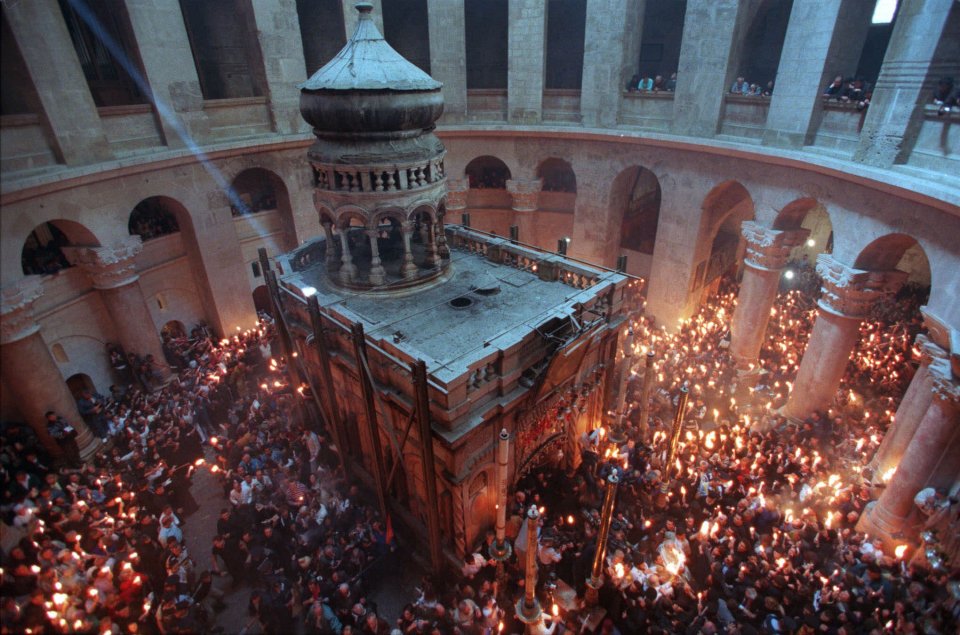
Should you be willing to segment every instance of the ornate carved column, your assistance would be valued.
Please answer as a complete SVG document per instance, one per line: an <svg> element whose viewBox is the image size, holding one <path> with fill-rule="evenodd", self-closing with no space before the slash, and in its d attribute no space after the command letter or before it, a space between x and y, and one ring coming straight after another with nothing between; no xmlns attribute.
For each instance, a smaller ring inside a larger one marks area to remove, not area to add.
<svg viewBox="0 0 960 635"><path fill-rule="evenodd" d="M56 442L48 433L45 413L52 410L69 422L78 432L77 442L82 458L87 459L100 445L85 424L77 409L76 403L65 382L40 333L40 327L33 317L33 303L44 292L38 276L28 276L16 284L3 289L0 307L0 369L6 388L11 392L11 401L17 404L19 412L34 431L45 448L54 456L61 456L62 452Z"/></svg>
<svg viewBox="0 0 960 635"><path fill-rule="evenodd" d="M412 278L416 275L418 269L414 261L411 245L411 237L415 227L411 221L404 221L401 226L404 252L401 268L401 273L402 277L407 279Z"/></svg>
<svg viewBox="0 0 960 635"><path fill-rule="evenodd" d="M440 266L440 258L438 253L437 236L435 230L435 225L431 222L424 222L423 226L426 230L425 241L424 239L425 260L428 267L433 268Z"/></svg>
<svg viewBox="0 0 960 635"><path fill-rule="evenodd" d="M869 506L857 525L858 530L880 538L889 546L911 539L917 528L912 519L914 515L913 497L925 486L937 468L937 460L948 446L960 423L960 386L951 374L950 365L946 360L936 359L929 366L929 374L932 381L933 399L897 466L897 470L877 502Z"/></svg>
<svg viewBox="0 0 960 635"><path fill-rule="evenodd" d="M74 247L62 248L69 261L79 267L91 278L94 288L98 290L113 320L118 339L127 353L135 353L142 356L152 355L155 366L165 380L171 373L164 356L160 339L144 298L135 266L135 257L143 249L140 236L129 236L112 245L99 247Z"/></svg>
<svg viewBox="0 0 960 635"><path fill-rule="evenodd" d="M797 378L783 413L788 417L800 419L807 417L813 410L822 409L831 404L848 363L851 353L859 338L859 326L862 319L868 315L874 303L888 297L899 289L908 275L897 270L876 272L857 270L839 262L829 255L821 253L817 259L817 271L823 279L823 283L817 318L800 366Z"/></svg>
<svg viewBox="0 0 960 635"><path fill-rule="evenodd" d="M745 268L731 327L731 352L739 368L746 369L757 364L772 306L776 297L781 273L788 260L792 249L802 243L810 233L807 229L782 231L766 228L753 221L744 221L740 230L746 241Z"/></svg>
<svg viewBox="0 0 960 635"><path fill-rule="evenodd" d="M449 259L450 253L445 234L444 221L445 214L441 208L436 214L435 231L436 236L437 252L438 256L442 259Z"/></svg>
<svg viewBox="0 0 960 635"><path fill-rule="evenodd" d="M366 233L369 239L371 248L371 266L369 274L369 282L374 285L381 285L385 283L386 277L386 273L382 265L379 253L378 236L380 231L376 228L371 229L367 229Z"/></svg>
<svg viewBox="0 0 960 635"><path fill-rule="evenodd" d="M348 239L348 234L349 228L345 227L340 229L338 233L341 246L341 265L339 273L341 281L347 284L351 283L356 278L357 269L353 262Z"/></svg>
<svg viewBox="0 0 960 635"><path fill-rule="evenodd" d="M337 264L339 260L336 247L336 239L333 232L331 222L323 222L322 225L325 236L326 245L325 258L325 265L328 272L336 270L338 266Z"/></svg>
<svg viewBox="0 0 960 635"><path fill-rule="evenodd" d="M536 212L539 208L539 196L542 186L542 179L513 179L506 182L507 189L511 196L511 205L514 212L514 223L518 228L520 242L531 244L537 244L536 217Z"/></svg>
<svg viewBox="0 0 960 635"><path fill-rule="evenodd" d="M933 380L930 376L929 366L935 360L947 360L947 353L923 334L919 334L915 341L921 352L921 360L918 369L901 401L892 423L869 465L873 471L872 480L873 484L882 483L888 472L897 466L930 404L933 398L932 387Z"/></svg>

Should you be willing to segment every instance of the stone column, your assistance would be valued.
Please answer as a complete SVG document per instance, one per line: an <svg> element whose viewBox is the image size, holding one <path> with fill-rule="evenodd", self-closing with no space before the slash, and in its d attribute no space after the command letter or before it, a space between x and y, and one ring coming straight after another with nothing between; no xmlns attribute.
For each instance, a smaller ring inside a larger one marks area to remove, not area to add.
<svg viewBox="0 0 960 635"><path fill-rule="evenodd" d="M147 3L134 0L124 0L146 80L149 85L161 132L167 145L171 147L183 147L191 136L201 142L209 134L209 124L203 109L203 95L180 5L177 0L158 0Z"/></svg>
<svg viewBox="0 0 960 635"><path fill-rule="evenodd" d="M113 158L98 111L88 86L57 0L35 0L28 2L4 2L3 10L34 85L51 133L51 139L60 160L69 165L79 165L109 160Z"/></svg>
<svg viewBox="0 0 960 635"><path fill-rule="evenodd" d="M889 167L896 163L905 162L922 121L922 111L940 74L955 66L955 59L935 59L941 38L955 49L959 39L956 29L945 29L954 0L916 0L901 3L899 11L861 132L859 145L854 155L854 161L877 167Z"/></svg>
<svg viewBox="0 0 960 635"><path fill-rule="evenodd" d="M463 3L456 0L427 0L431 75L443 84L442 91L444 102L443 123L462 123L466 118L467 104L465 36L465 20Z"/></svg>
<svg viewBox="0 0 960 635"><path fill-rule="evenodd" d="M792 249L803 242L810 233L807 229L781 231L766 228L753 221L743 221L741 231L746 241L746 252L744 271L736 308L732 318L730 351L736 361L737 367L744 370L757 365L772 307L777 294L781 273L789 258Z"/></svg>
<svg viewBox="0 0 960 635"><path fill-rule="evenodd" d="M514 212L514 224L518 225L519 238L520 242L532 245L536 245L540 243L536 229L536 213L538 209L538 197L542 187L542 179L511 179L506 182L506 186L511 196L511 205Z"/></svg>
<svg viewBox="0 0 960 635"><path fill-rule="evenodd" d="M341 246L341 266L339 272L341 281L347 284L351 283L356 278L357 268L352 260L352 256L349 245L348 234L349 228L345 227L340 229L338 233Z"/></svg>
<svg viewBox="0 0 960 635"><path fill-rule="evenodd" d="M872 482L876 484L883 482L885 475L898 464L917 429L933 398L932 387L933 380L929 371L930 364L935 360L947 360L947 354L924 334L919 334L915 340L921 351L920 365L900 403L894 419L869 465L873 471Z"/></svg>
<svg viewBox="0 0 960 635"><path fill-rule="evenodd" d="M771 100L763 138L763 145L790 148L797 148L811 144L821 121L823 110L821 93L835 75L852 76L856 69L870 23L871 12L865 11L861 0L794 0L777 73L777 83Z"/></svg>
<svg viewBox="0 0 960 635"><path fill-rule="evenodd" d="M677 134L712 138L718 131L725 97L738 70L736 65L748 24L757 3L738 0L688 0L686 10L678 68L678 80L674 101L674 115L672 131Z"/></svg>
<svg viewBox="0 0 960 635"><path fill-rule="evenodd" d="M426 228L426 234L424 242L425 256L425 261L428 267L433 268L439 267L440 261L436 237L435 227L433 223L428 221L422 221L422 226Z"/></svg>
<svg viewBox="0 0 960 635"><path fill-rule="evenodd" d="M540 123L542 116L542 104L545 63L546 26L547 18L547 3L542 0L509 0L508 31L508 122L514 124L529 124Z"/></svg>
<svg viewBox="0 0 960 635"><path fill-rule="evenodd" d="M435 231L438 256L442 259L449 259L450 253L445 234L444 221L445 215L442 208L436 211Z"/></svg>
<svg viewBox="0 0 960 635"><path fill-rule="evenodd" d="M382 265L379 253L378 237L379 233L377 228L365 230L369 239L371 248L371 266L369 274L369 284L380 286L386 282L386 273Z"/></svg>
<svg viewBox="0 0 960 635"><path fill-rule="evenodd" d="M325 236L326 247L325 254L325 265L328 273L335 271L338 267L338 263L339 259L337 255L336 245L335 241L337 240L334 235L332 229L332 223L323 221L322 226Z"/></svg>
<svg viewBox="0 0 960 635"><path fill-rule="evenodd" d="M852 352L859 339L859 326L862 319L868 315L874 303L885 299L897 291L908 275L899 271L872 272L853 269L837 261L829 254L820 254L817 259L817 271L823 279L823 283L817 318L800 366L797 378L783 413L790 418L803 419L814 410L824 409L832 403Z"/></svg>
<svg viewBox="0 0 960 635"><path fill-rule="evenodd" d="M583 66L580 107L583 126L615 127L618 123L622 94L630 77L636 72L646 4L646 0L587 0Z"/></svg>
<svg viewBox="0 0 960 635"><path fill-rule="evenodd" d="M135 266L135 257L143 249L140 236L132 235L110 246L94 247L63 247L63 252L71 263L81 268L91 278L94 288L98 290L113 321L117 338L127 353L135 353L141 356L152 355L156 367L164 379L170 376L170 370L166 362L158 332L144 298Z"/></svg>
<svg viewBox="0 0 960 635"><path fill-rule="evenodd" d="M951 375L949 362L936 359L929 367L932 383L933 399L900 461L896 472L875 504L869 506L856 526L858 530L880 538L889 546L904 541L904 536L912 537L917 527L912 518L914 514L914 497L926 484L937 467L937 459L948 446L960 423L960 387Z"/></svg>
<svg viewBox="0 0 960 635"><path fill-rule="evenodd" d="M281 134L292 134L309 131L310 127L300 115L299 106L299 91L293 90L293 86L307 79L304 60L304 53L298 19L294 4L284 0L248 0L255 24L257 41L260 48L274 131Z"/></svg>
<svg viewBox="0 0 960 635"><path fill-rule="evenodd" d="M467 197L469 189L469 184L467 179L447 179L446 211L454 215L454 219L458 224L461 220L459 215L467 211Z"/></svg>
<svg viewBox="0 0 960 635"><path fill-rule="evenodd" d="M48 433L45 413L52 410L69 422L78 432L77 443L84 461L99 448L99 442L88 429L77 409L77 405L40 333L40 327L33 317L33 303L44 292L39 276L28 276L19 282L3 289L0 307L0 370L5 385L10 392L10 401L16 404L18 412L32 428L42 444L52 456L58 457L63 454L57 443Z"/></svg>
<svg viewBox="0 0 960 635"><path fill-rule="evenodd" d="M415 277L418 270L413 257L411 245L411 239L414 229L414 224L410 221L404 221L401 226L404 252L401 268L401 274L403 278L408 279Z"/></svg>

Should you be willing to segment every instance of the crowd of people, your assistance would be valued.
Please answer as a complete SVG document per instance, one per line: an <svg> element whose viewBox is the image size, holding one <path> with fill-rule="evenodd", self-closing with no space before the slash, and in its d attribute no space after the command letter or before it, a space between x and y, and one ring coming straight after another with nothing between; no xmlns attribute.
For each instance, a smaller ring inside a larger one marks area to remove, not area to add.
<svg viewBox="0 0 960 635"><path fill-rule="evenodd" d="M774 80L769 80L764 87L757 83L749 83L743 76L739 76L733 83L729 91L730 94L745 96L759 96L768 97L772 96L774 88Z"/></svg>
<svg viewBox="0 0 960 635"><path fill-rule="evenodd" d="M668 79L659 74L654 74L652 78L650 74L644 73L634 74L628 82L626 88L628 92L673 92L676 90L677 78L677 73L673 72Z"/></svg>
<svg viewBox="0 0 960 635"><path fill-rule="evenodd" d="M832 100L837 102L855 104L858 110L863 110L868 106L872 97L872 88L861 78L856 78L850 77L845 79L842 75L837 75L829 85L824 90L822 94L824 101L828 101Z"/></svg>
<svg viewBox="0 0 960 635"><path fill-rule="evenodd" d="M854 529L872 495L862 472L880 443L908 383L922 291L913 288L863 326L861 340L833 407L796 425L780 416L815 316L815 298L803 290L783 290L775 305L764 350L751 385L739 383L727 346L737 287L726 280L695 316L670 335L646 316L633 317L635 363L655 350L656 368L650 423L639 420L640 366L627 384L624 443L609 444L609 424L582 437L578 462L545 466L520 480L511 494L509 536L522 557L525 531L539 531L539 595L546 611L544 632L580 631L594 610L583 604L595 550L600 509L610 473L618 474L617 499L599 596L599 633L756 633L951 632L960 614L960 574L870 540ZM134 384L103 399L109 449L83 467L65 422L50 412L50 426L63 432L64 457L48 456L25 426L4 430L2 519L19 538L3 547L3 632L184 633L215 630L224 595L249 586L247 628L274 633L483 634L523 632L512 607L523 592L523 560L514 556L498 580L491 533L468 554L460 570L426 578L399 615L383 615L364 588L369 577L396 575L382 565L397 545L390 522L369 505L372 498L345 475L337 450L314 424L313 399L277 350L274 324L265 316L256 327L214 343L205 328L165 342L165 352L178 372L164 385ZM200 469L223 488L223 501L209 553L189 553L183 537L197 505L190 491L191 477ZM666 464L667 437L682 387L689 391L689 409L675 460ZM536 528L521 520L530 504L543 509Z"/></svg>

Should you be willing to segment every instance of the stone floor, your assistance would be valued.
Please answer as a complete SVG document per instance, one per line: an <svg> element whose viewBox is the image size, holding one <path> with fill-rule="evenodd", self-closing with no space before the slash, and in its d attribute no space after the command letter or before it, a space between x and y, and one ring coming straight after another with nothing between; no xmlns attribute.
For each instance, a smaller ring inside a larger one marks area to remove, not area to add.
<svg viewBox="0 0 960 635"><path fill-rule="evenodd" d="M376 604L379 614L392 625L406 603L414 601L418 596L417 589L424 573L422 567L409 556L409 549L401 547L368 572L366 576L366 589L370 600ZM184 530L185 541L198 573L211 568L210 551L220 509L230 505L217 478L206 469L199 469L194 476L191 491L200 509L188 517ZM214 615L214 624L223 629L224 633L252 635L263 632L257 623L250 624L247 607L252 587L248 584L242 585L235 590L231 590L231 577L224 576L213 580L215 587L224 593L226 608ZM207 461L213 460L213 453L208 450Z"/></svg>

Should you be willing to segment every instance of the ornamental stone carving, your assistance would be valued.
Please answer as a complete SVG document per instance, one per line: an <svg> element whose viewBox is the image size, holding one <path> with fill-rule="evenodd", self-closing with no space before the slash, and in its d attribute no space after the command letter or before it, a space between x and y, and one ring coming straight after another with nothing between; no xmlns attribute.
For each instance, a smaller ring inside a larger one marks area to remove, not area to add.
<svg viewBox="0 0 960 635"><path fill-rule="evenodd" d="M817 259L816 269L822 280L822 294L818 304L822 309L843 317L862 318L867 316L875 303L884 299L897 292L907 279L908 274L897 270L887 271L867 271L854 269L838 261L828 254L820 254Z"/></svg>
<svg viewBox="0 0 960 635"><path fill-rule="evenodd" d="M21 340L38 331L40 327L35 321L32 310L35 300L42 295L43 289L40 276L27 276L13 285L3 288L0 292L0 344L7 344Z"/></svg>
<svg viewBox="0 0 960 635"><path fill-rule="evenodd" d="M754 221L744 221L741 226L741 234L746 240L746 247L745 264L759 269L770 270L778 270L785 267L792 250L804 242L810 233L809 229L777 230L767 228Z"/></svg>
<svg viewBox="0 0 960 635"><path fill-rule="evenodd" d="M539 194L542 188L542 179L531 180L527 179L512 179L506 181L506 186L511 195L512 203L512 209L515 211L535 211L538 207L538 202Z"/></svg>
<svg viewBox="0 0 960 635"><path fill-rule="evenodd" d="M95 289L110 289L119 287L136 282L140 275L136 272L135 257L142 251L142 242L139 236L131 235L109 246L95 247L66 247L61 249L69 261L83 270L91 279Z"/></svg>
<svg viewBox="0 0 960 635"><path fill-rule="evenodd" d="M447 188L446 209L452 212L465 210L467 206L467 197L469 186L467 179L447 179Z"/></svg>

